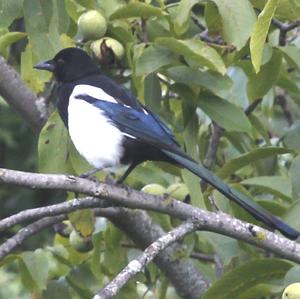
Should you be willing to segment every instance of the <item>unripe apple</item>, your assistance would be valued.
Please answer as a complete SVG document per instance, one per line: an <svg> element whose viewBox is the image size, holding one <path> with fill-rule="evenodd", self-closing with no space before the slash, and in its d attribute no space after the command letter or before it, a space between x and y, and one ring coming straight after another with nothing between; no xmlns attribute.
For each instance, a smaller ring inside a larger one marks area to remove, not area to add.
<svg viewBox="0 0 300 299"><path fill-rule="evenodd" d="M95 40L100 38L105 35L105 34L107 30L107 24L106 20L103 15L99 12L95 10L90 10L80 16L77 23L78 25L78 30L81 34L84 40Z"/></svg>
<svg viewBox="0 0 300 299"><path fill-rule="evenodd" d="M122 44L118 41L112 38L106 37L100 39L93 42L92 43L90 47L95 57L100 61L106 61L111 60L110 58L111 55L113 59L112 60L115 58L118 60L122 59L124 55L124 48Z"/></svg>
<svg viewBox="0 0 300 299"><path fill-rule="evenodd" d="M169 186L166 191L170 196L176 199L183 201L189 193L189 191L186 185L182 183L176 183Z"/></svg>
<svg viewBox="0 0 300 299"><path fill-rule="evenodd" d="M93 249L93 245L90 239L86 239L82 237L74 230L70 233L69 242L73 248L79 252L84 253L89 251Z"/></svg>
<svg viewBox="0 0 300 299"><path fill-rule="evenodd" d="M282 299L300 299L300 283L293 283L286 287L282 295Z"/></svg>
<svg viewBox="0 0 300 299"><path fill-rule="evenodd" d="M165 193L166 191L166 189L162 186L159 184L149 184L145 186L144 186L141 191L154 195L161 195Z"/></svg>

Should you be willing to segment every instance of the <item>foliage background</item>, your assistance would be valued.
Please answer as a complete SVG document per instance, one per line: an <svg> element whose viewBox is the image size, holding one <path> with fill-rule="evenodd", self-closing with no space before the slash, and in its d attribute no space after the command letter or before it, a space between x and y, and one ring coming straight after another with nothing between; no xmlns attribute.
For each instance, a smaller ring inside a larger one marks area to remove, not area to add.
<svg viewBox="0 0 300 299"><path fill-rule="evenodd" d="M139 99L162 117L172 128L177 138L191 156L205 165L231 184L246 192L257 202L295 227L300 230L299 214L300 134L300 58L300 38L299 34L300 0L249 1L245 0L183 0L179 1L65 0L0 0L0 52L19 73L27 86L47 101L50 111L54 111L55 88L48 73L35 71L32 65L52 57L62 48L75 45L77 37L77 20L82 13L89 9L98 9L108 20L107 36L115 38L123 44L126 54L122 61L102 67L106 72L135 93ZM93 234L94 250L82 254L71 247L67 239L50 231L29 240L16 253L5 260L0 271L0 281L8 287L0 289L0 298L90 298L93 291L102 286L119 271L139 250L117 229L103 219L96 221L96 229ZM221 263L221 278L213 261L193 259L212 286L204 298L270 298L278 295L288 283L299 279L299 267L289 262L271 258L269 254L224 236L205 232L198 232L185 238L186 255L192 253L203 253L209 256L217 256ZM52 113L42 132L37 134L0 98L0 166L6 168L31 171L80 174L89 167L76 153L56 112ZM219 208L244 220L256 223L249 215L229 203L220 193L199 186L198 179L187 172L170 166L149 162L135 170L126 183L137 189L155 183L167 188L176 183L182 182L187 186L193 206L212 209L207 195L212 193ZM62 201L66 196L60 192L32 191L16 188L0 187L1 218L24 209ZM174 291L158 269L152 264L139 275L122 290L118 298L142 298L145 291L145 298L176 298ZM88 212L70 218L83 235L89 235L93 229L94 216ZM178 220L152 213L152 217L166 230L176 225ZM3 241L19 227L1 234ZM291 31L284 30L285 24L297 24ZM98 270L94 265L97 254ZM89 51L89 43L85 43L85 49Z"/></svg>

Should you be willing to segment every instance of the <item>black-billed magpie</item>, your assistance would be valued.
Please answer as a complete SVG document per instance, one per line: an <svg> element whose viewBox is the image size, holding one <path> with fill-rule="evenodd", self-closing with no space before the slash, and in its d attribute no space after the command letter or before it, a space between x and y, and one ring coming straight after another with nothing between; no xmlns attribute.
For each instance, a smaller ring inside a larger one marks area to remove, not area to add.
<svg viewBox="0 0 300 299"><path fill-rule="evenodd" d="M60 51L53 59L37 64L35 68L53 72L58 83L58 110L63 121L77 150L90 164L98 169L117 166L124 164L129 166L120 181L124 180L137 165L147 160L158 161L165 161L186 168L211 185L228 198L232 200L242 207L257 219L271 227L279 230L282 234L291 239L296 239L300 233L267 211L240 192L225 183L211 172L188 156L180 147L169 128L152 112L140 103L133 94L103 74L87 53L78 48L67 48Z"/></svg>

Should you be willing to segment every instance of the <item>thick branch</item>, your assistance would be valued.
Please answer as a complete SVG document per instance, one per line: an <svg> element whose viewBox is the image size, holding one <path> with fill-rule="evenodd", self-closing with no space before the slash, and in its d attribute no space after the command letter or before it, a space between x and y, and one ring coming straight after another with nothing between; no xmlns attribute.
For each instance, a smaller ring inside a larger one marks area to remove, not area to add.
<svg viewBox="0 0 300 299"><path fill-rule="evenodd" d="M142 271L144 267L148 264L161 252L171 244L181 239L190 232L194 231L197 227L194 222L190 221L186 221L176 228L165 234L152 243L151 245L147 247L141 255L134 259L110 282L101 290L97 294L93 299L106 299L111 298L116 295L125 284L138 273Z"/></svg>
<svg viewBox="0 0 300 299"><path fill-rule="evenodd" d="M1 55L0 58L0 95L27 121L35 131L40 129L45 122L48 115L46 106L43 99L36 97L24 83L21 79L19 75L7 62Z"/></svg>
<svg viewBox="0 0 300 299"><path fill-rule="evenodd" d="M130 189L122 189L116 186L93 182L85 179L62 175L52 175L29 173L10 170L0 169L0 182L10 184L42 189L58 189L71 191L99 197L118 205L130 208L135 208L150 210L168 214L179 218L185 220L192 218L198 221L198 225L203 230L212 231L238 239L265 249L293 261L300 262L300 245L283 237L251 224L241 221L223 213L211 213L173 199L154 196ZM121 224L126 228L126 223L135 218L128 216L127 222ZM123 219L116 219L117 222ZM135 223L138 227L139 222Z"/></svg>

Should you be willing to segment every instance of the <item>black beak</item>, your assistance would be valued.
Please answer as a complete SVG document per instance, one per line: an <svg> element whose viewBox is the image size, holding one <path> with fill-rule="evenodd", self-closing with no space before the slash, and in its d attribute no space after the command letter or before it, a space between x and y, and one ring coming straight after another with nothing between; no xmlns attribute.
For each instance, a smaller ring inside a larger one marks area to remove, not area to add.
<svg viewBox="0 0 300 299"><path fill-rule="evenodd" d="M46 61L39 63L34 66L34 68L42 70L46 70L52 72L53 72L55 68L55 64L54 64L53 60L49 60L47 61Z"/></svg>

